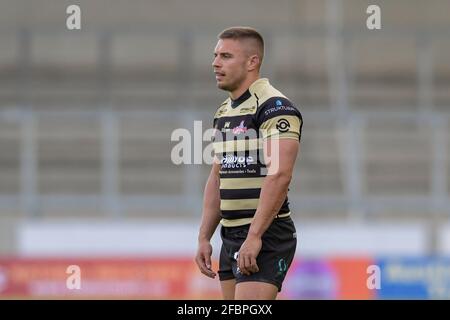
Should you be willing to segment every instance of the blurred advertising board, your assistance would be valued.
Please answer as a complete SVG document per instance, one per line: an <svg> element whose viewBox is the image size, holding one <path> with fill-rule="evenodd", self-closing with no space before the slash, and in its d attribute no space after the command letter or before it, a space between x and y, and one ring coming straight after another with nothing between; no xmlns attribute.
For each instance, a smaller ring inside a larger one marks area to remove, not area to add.
<svg viewBox="0 0 450 320"><path fill-rule="evenodd" d="M295 260L288 273L283 286L281 297L288 299L371 299L375 297L375 292L367 287L367 279L369 275L367 272L368 267L374 263L374 260L369 258L356 258L346 257L344 258L311 258Z"/></svg>
<svg viewBox="0 0 450 320"><path fill-rule="evenodd" d="M2 258L0 262L0 298L111 299L221 299L220 286L217 278L213 280L202 275L198 270L192 258L126 258L122 259L88 258L58 258L14 259ZM436 258L381 258L377 259L368 257L322 257L297 259L293 262L278 299L437 299L450 297L450 259ZM379 288L371 288L368 284L370 265L379 267L381 279ZM73 288L73 281L77 273L71 266L79 267L79 288ZM217 262L214 262L214 269L217 270Z"/></svg>
<svg viewBox="0 0 450 320"><path fill-rule="evenodd" d="M219 283L204 278L198 271L192 259L165 258L161 259L130 258L122 259L80 259L0 259L0 297L25 298L77 298L160 299L178 299L191 298L208 299L220 297ZM79 289L72 285L78 281L74 277L79 275ZM73 266L77 266L78 270L74 270Z"/></svg>
<svg viewBox="0 0 450 320"><path fill-rule="evenodd" d="M378 298L383 299L450 299L450 258L417 257L411 258L398 258L380 259L377 261L381 270L381 281L382 285L380 290L378 290Z"/></svg>

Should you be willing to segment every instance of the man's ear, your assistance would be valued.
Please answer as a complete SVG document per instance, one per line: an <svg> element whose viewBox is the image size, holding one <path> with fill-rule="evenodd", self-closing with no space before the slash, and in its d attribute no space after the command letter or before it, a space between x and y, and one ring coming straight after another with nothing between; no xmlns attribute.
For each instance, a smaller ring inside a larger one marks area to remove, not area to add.
<svg viewBox="0 0 450 320"><path fill-rule="evenodd" d="M252 71L258 68L259 68L260 63L260 59L258 55L254 54L249 57L247 65L248 65L248 71Z"/></svg>

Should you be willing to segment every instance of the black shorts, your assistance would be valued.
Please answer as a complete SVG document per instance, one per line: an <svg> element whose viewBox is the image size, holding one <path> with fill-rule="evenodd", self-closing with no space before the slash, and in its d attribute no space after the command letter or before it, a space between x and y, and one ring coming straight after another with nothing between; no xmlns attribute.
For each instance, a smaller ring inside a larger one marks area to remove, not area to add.
<svg viewBox="0 0 450 320"><path fill-rule="evenodd" d="M281 291L282 284L288 270L293 260L295 254L297 242L296 230L293 222L290 217L275 219L263 235L262 238L262 248L256 260L260 271L247 276L237 271L237 262L234 257L235 253L238 252L242 244L246 239L250 225L234 227L226 227L222 226L221 231L222 244L219 263L219 270L218 272L220 281L236 279L236 283L248 281L255 281L271 283L277 286L279 291Z"/></svg>

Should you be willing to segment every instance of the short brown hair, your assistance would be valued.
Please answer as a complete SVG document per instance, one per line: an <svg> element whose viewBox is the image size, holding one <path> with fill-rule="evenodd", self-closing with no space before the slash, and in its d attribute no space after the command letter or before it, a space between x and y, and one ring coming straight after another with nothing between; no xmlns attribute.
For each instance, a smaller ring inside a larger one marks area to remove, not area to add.
<svg viewBox="0 0 450 320"><path fill-rule="evenodd" d="M232 39L236 40L247 39L252 39L256 41L258 46L258 50L260 57L261 63L264 55L264 42L263 38L259 32L255 29L250 27L243 27L239 26L235 27L228 28L224 30L218 35L218 39Z"/></svg>

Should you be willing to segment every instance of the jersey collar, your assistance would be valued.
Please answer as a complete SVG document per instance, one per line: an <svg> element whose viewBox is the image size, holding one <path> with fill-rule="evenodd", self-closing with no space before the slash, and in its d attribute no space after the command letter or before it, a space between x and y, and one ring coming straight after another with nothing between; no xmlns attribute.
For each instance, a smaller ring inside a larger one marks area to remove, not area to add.
<svg viewBox="0 0 450 320"><path fill-rule="evenodd" d="M251 97L251 94L249 90L246 90L241 96L234 100L230 98L231 102L231 106L232 108L236 108L238 106L250 97Z"/></svg>
<svg viewBox="0 0 450 320"><path fill-rule="evenodd" d="M265 90L270 84L268 79L266 78L260 78L252 83L249 88L249 89L244 92L241 96L234 100L230 98L230 103L232 108L236 108L237 107L246 100L253 95L255 95L259 97L263 96L263 93Z"/></svg>

